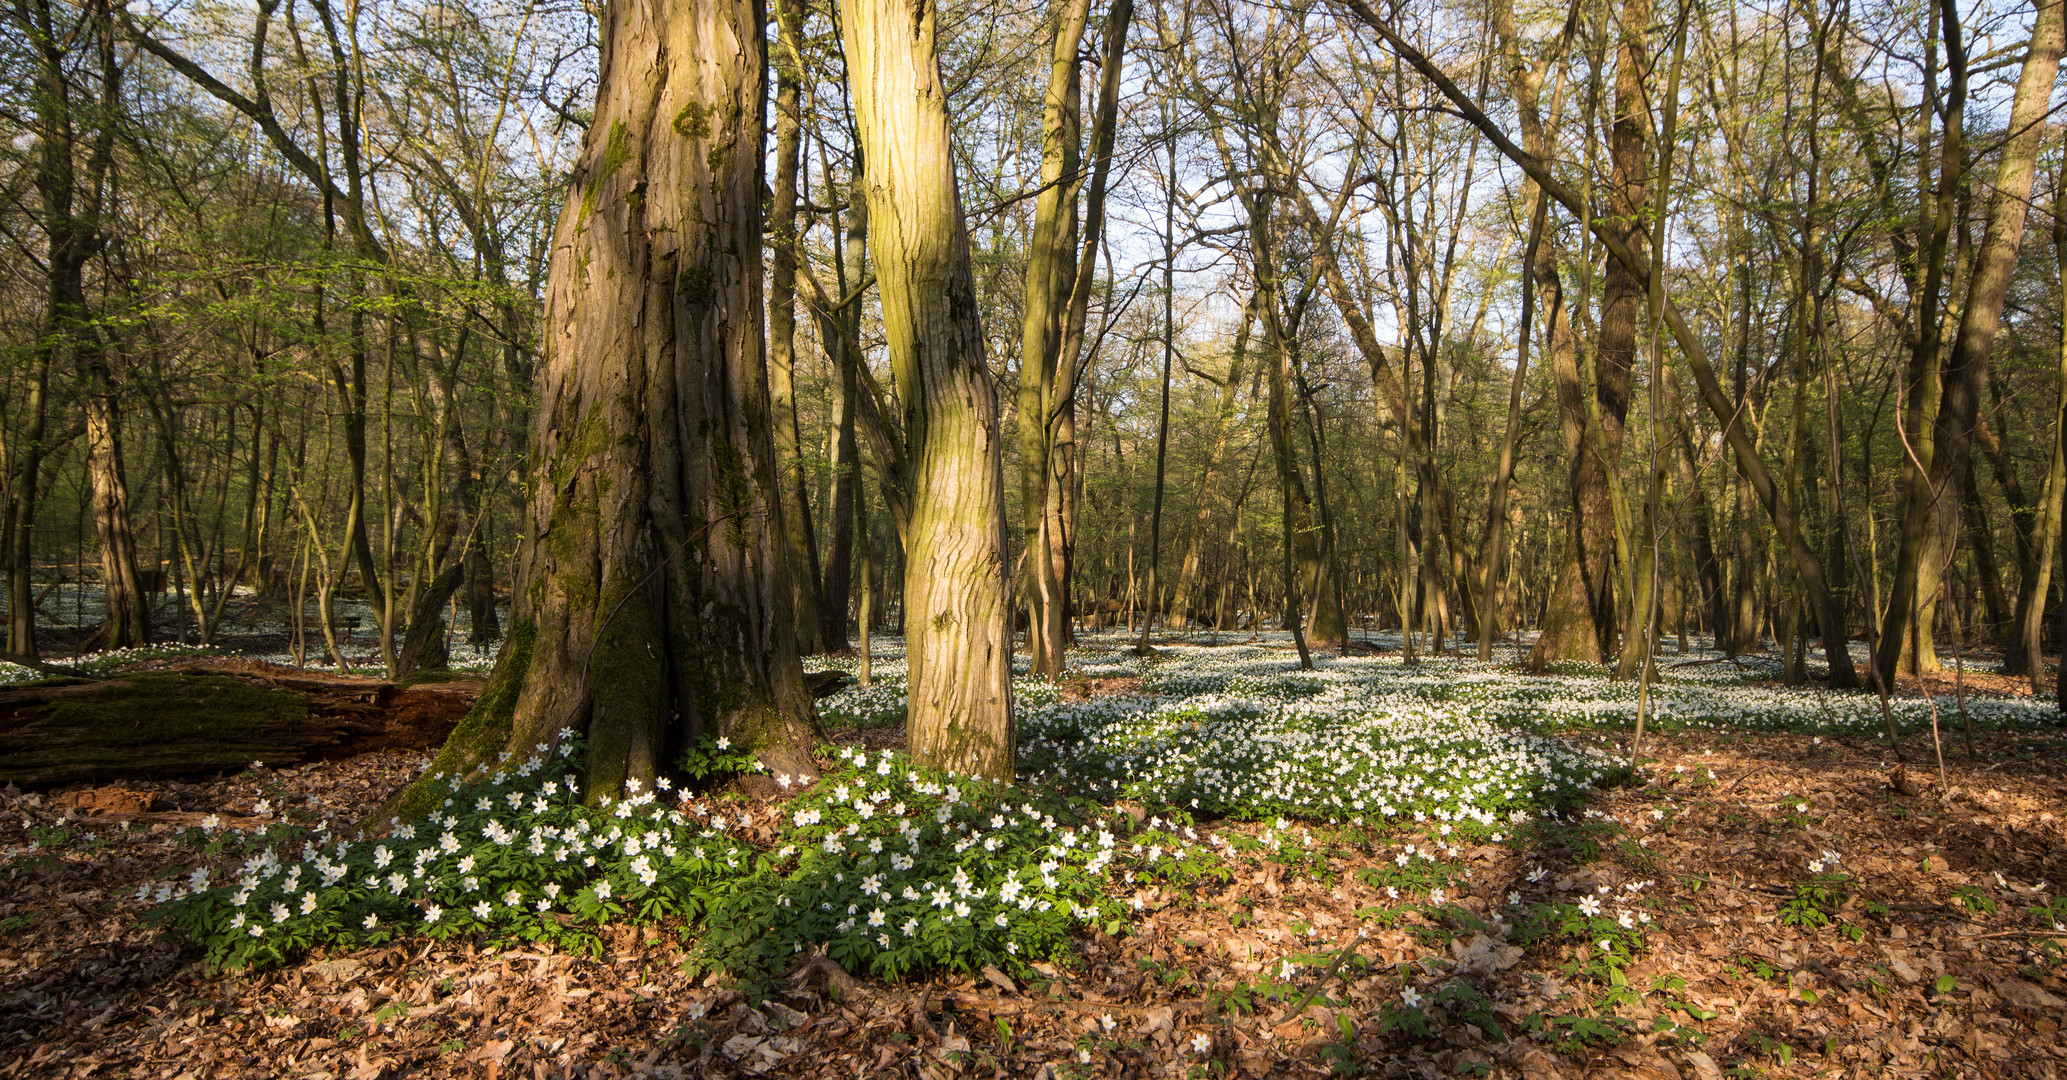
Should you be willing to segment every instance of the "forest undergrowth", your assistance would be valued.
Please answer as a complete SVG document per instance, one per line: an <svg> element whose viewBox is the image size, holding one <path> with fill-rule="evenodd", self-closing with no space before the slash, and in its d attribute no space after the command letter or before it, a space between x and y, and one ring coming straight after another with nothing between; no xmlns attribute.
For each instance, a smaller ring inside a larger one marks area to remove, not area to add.
<svg viewBox="0 0 2067 1080"><path fill-rule="evenodd" d="M713 743L685 755L669 788L596 809L582 804L573 739L457 785L433 820L358 828L426 759L398 752L186 782L6 794L0 821L0 1076L926 1076L1601 1075L1706 1080L1725 1075L2056 1075L2067 1056L2057 1026L2067 1008L2064 732L2047 704L1977 691L1936 701L1947 761L1939 783L1926 699L1894 702L1907 766L1898 774L1875 698L1783 686L1765 665L1667 656L1639 771L1625 768L1635 688L1579 668L1543 678L1458 658L1325 657L1304 673L1286 641L1168 642L1147 659L1103 636L1086 641L1064 683L1018 682L1021 783L1006 790L912 769L901 755L902 668L895 653L876 657L874 683L824 700L826 778L812 788L727 777L746 759Z"/></svg>

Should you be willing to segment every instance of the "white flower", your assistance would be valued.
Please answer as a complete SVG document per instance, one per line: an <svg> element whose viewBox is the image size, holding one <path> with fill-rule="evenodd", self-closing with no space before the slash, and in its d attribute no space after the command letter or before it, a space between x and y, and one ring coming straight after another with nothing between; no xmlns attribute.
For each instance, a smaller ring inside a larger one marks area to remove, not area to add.
<svg viewBox="0 0 2067 1080"><path fill-rule="evenodd" d="M363 928L370 930L375 929L378 925L379 920L376 914L368 913L362 922Z"/></svg>
<svg viewBox="0 0 2067 1080"><path fill-rule="evenodd" d="M1598 941L1597 944L1601 951L1605 953L1612 951L1612 943L1609 939L1603 938Z"/></svg>
<svg viewBox="0 0 2067 1080"><path fill-rule="evenodd" d="M475 903L470 909L476 918L485 921L489 916L492 910L491 905L486 900Z"/></svg>
<svg viewBox="0 0 2067 1080"><path fill-rule="evenodd" d="M1403 989L1401 993L1402 1002L1409 1008L1419 1008L1423 999L1422 995L1411 985Z"/></svg>
<svg viewBox="0 0 2067 1080"><path fill-rule="evenodd" d="M1205 1054L1211 1049L1212 1041L1209 1035L1203 1032L1195 1035L1191 1042L1194 1053Z"/></svg>
<svg viewBox="0 0 2067 1080"><path fill-rule="evenodd" d="M435 924L442 918L443 910L440 906L433 904L428 907L425 914L425 919L427 923Z"/></svg>
<svg viewBox="0 0 2067 1080"><path fill-rule="evenodd" d="M1602 909L1600 903L1593 896L1589 895L1582 898L1578 905L1582 913L1590 918L1598 915Z"/></svg>

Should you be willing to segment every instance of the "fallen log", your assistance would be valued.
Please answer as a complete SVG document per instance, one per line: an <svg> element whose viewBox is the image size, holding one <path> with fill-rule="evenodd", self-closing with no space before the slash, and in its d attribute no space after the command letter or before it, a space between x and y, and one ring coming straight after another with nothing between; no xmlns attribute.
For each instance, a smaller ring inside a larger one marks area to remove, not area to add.
<svg viewBox="0 0 2067 1080"><path fill-rule="evenodd" d="M470 708L483 684L475 678L404 686L380 680L318 674L252 661L208 660L114 675L100 680L54 679L0 691L0 782L31 786L204 775L241 769L255 760L279 766L352 756L382 749L436 749Z"/></svg>

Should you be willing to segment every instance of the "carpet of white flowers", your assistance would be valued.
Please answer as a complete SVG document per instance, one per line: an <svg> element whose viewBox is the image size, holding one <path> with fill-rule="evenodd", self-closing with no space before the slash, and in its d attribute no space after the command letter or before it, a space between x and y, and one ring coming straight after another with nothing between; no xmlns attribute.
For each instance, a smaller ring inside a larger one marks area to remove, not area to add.
<svg viewBox="0 0 2067 1080"><path fill-rule="evenodd" d="M695 747L669 781L592 804L572 732L471 777L439 777L448 798L427 818L361 830L372 789L331 813L303 794L333 766L252 769L172 796L180 811L113 823L9 791L0 820L0 924L48 943L72 932L38 912L56 896L107 896L110 936L157 926L199 962L181 995L214 978L292 1006L251 1006L255 1033L297 1024L295 1051L335 1076L405 1069L455 1076L494 1062L550 1075L619 1075L610 1040L637 1048L652 1075L948 1075L986 1061L1014 1076L1349 1074L1395 1058L1465 1075L1592 1073L1605 1053L1642 1077L1880 1065L1895 1070L1988 1060L2026 1036L2022 1006L2055 1000L2067 905L2043 879L2067 873L2067 807L2051 772L2032 773L2062 730L2050 707L2011 697L1945 695L1935 703L1950 754L1968 717L1993 757L1965 766L1967 794L1904 800L1876 780L1888 763L1876 698L1777 686L1777 670L1696 653L1656 685L1657 761L1633 778L1619 752L1637 690L1588 671L1525 677L1508 661L1322 655L1304 672L1286 641L1166 641L1145 658L1116 636L1087 639L1061 683L1016 680L1021 776L1009 789L915 767L896 747L904 709L902 654L881 649L870 678L819 703L830 732L816 784L775 776L772 799L722 780L751 761L719 742ZM104 1000L56 946L0 946L0 1049L41 1045L57 1030L49 996L82 982L65 1015L84 1033ZM137 1013L123 1063L178 1062L196 1036ZM500 956L561 973L557 988L516 981L500 998L458 994ZM1908 696L1891 703L1920 777L1933 703ZM558 1019L600 1009L578 1045L511 1013L520 999ZM801 986L819 956L867 982L839 993ZM224 1075L255 1075L229 1034L213 1034ZM336 971L388 979L353 992ZM132 951L170 964L169 944ZM311 970L336 985L312 998ZM109 669L153 657L93 659Z"/></svg>
<svg viewBox="0 0 2067 1080"><path fill-rule="evenodd" d="M1009 790L915 768L897 752L839 749L821 781L794 796L767 827L718 800L675 790L665 778L654 788L591 807L580 791L573 736L482 777L445 779L451 796L425 820L397 823L371 840L311 834L297 854L268 847L249 857L231 882L211 882L206 872L140 893L182 894L172 922L207 947L211 962L231 967L285 962L315 946L379 944L402 932L576 942L602 924L680 921L695 927L708 965L748 973L774 968L805 948L818 947L851 970L888 978L937 969L1027 971L1029 963L1066 958L1076 933L1124 928L1130 895L1147 885L1226 875L1225 856L1239 849L1286 844L1292 818L1360 828L1401 820L1436 821L1448 845L1493 838L1571 802L1608 764L1555 738L1506 731L1477 709L1447 708L1377 692L1368 673L1284 673L1282 655L1247 649L1222 664L1166 662L1143 696L1036 704L1052 688L1027 686L1020 697L1025 783ZM871 721L895 687L881 683L829 703L828 717ZM1277 821L1259 835L1196 828L1198 817ZM1145 820L1113 807L1115 800L1154 811Z"/></svg>

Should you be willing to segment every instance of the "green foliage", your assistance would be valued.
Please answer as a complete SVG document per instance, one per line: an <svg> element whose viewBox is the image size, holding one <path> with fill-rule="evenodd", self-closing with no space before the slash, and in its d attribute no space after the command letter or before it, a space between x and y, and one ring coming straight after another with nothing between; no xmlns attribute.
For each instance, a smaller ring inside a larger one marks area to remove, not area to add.
<svg viewBox="0 0 2067 1080"><path fill-rule="evenodd" d="M1610 917L1606 908L1588 896L1576 904L1533 902L1522 909L1509 940L1525 948L1546 944L1567 945L1569 952L1566 972L1613 985L1624 985L1622 971L1645 945L1644 923L1626 912Z"/></svg>
<svg viewBox="0 0 2067 1080"><path fill-rule="evenodd" d="M710 783L716 783L756 769L756 759L742 748L731 747L729 739L705 734L685 748L677 764L678 770L693 780Z"/></svg>
<svg viewBox="0 0 2067 1080"><path fill-rule="evenodd" d="M1793 896L1782 904L1779 919L1783 925L1812 929L1833 925L1849 895L1850 875L1840 872L1818 873L1795 885Z"/></svg>
<svg viewBox="0 0 2067 1080"><path fill-rule="evenodd" d="M1152 818L1145 829L1092 803L985 784L913 767L898 755L842 751L836 769L784 806L772 838L757 843L724 803L677 810L647 791L594 809L582 804L571 735L558 748L471 784L446 781L451 796L425 820L395 824L386 838L305 847L301 861L283 862L268 847L249 859L235 885L193 891L167 912L174 929L201 944L212 966L238 968L282 963L315 947L373 945L400 934L541 941L596 952L596 929L605 924L673 925L697 932L700 964L741 973L773 971L805 947L819 944L848 969L892 979L939 970L974 972L987 964L1023 974L1029 961L1065 956L1070 936L1084 925L1124 934L1131 913L1112 893L1151 883L1180 886L1225 873L1185 820Z"/></svg>
<svg viewBox="0 0 2067 1080"><path fill-rule="evenodd" d="M1971 915L1985 917L1994 915L2000 906L1995 897L1978 887L1966 884L1953 890L1953 896L1958 899Z"/></svg>

